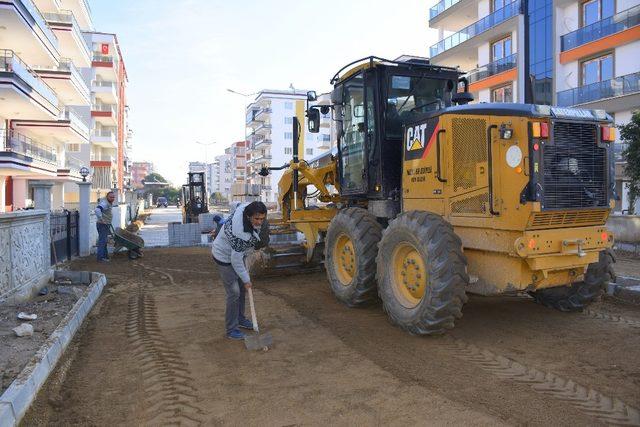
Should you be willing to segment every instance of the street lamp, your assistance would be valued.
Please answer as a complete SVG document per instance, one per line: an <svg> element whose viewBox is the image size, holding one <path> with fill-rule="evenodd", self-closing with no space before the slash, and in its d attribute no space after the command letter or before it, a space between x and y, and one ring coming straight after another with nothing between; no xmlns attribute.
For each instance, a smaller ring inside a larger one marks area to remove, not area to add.
<svg viewBox="0 0 640 427"><path fill-rule="evenodd" d="M84 183L85 181L86 183L86 178L90 173L89 169L86 167L84 166L80 168L79 172L82 177Z"/></svg>
<svg viewBox="0 0 640 427"><path fill-rule="evenodd" d="M227 88L226 90L231 93L239 95L246 97L253 96L253 95L257 95L260 92L258 92L247 94L238 91L232 90L234 89Z"/></svg>

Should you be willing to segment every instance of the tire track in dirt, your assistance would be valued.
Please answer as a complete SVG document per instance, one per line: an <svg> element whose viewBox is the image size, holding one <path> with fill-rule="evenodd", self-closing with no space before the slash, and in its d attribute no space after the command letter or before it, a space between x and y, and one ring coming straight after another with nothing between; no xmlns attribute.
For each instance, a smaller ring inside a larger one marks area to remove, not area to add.
<svg viewBox="0 0 640 427"><path fill-rule="evenodd" d="M130 296L126 328L126 332L141 369L145 395L145 418L148 423L159 424L202 425L202 410L199 406L193 379L187 365L177 351L173 349L163 336L158 324L158 317L156 305L153 296L146 292L144 287L139 287L136 295Z"/></svg>
<svg viewBox="0 0 640 427"><path fill-rule="evenodd" d="M150 267L142 263L136 263L136 265L152 272L154 272L166 277L172 285L176 285L173 276L169 273L165 271L155 268Z"/></svg>
<svg viewBox="0 0 640 427"><path fill-rule="evenodd" d="M480 366L484 370L489 372L501 378L529 385L536 392L550 396L567 403L607 424L616 425L640 425L640 410L631 406L616 398L609 397L593 389L579 384L549 372L545 372L533 367L526 366L516 361L475 346L453 337L446 336L447 344L457 357Z"/></svg>
<svg viewBox="0 0 640 427"><path fill-rule="evenodd" d="M602 312L589 309L585 309L582 313L586 315L596 319L601 320L619 325L625 326L629 326L633 328L640 328L640 321L623 317L623 316L614 315Z"/></svg>

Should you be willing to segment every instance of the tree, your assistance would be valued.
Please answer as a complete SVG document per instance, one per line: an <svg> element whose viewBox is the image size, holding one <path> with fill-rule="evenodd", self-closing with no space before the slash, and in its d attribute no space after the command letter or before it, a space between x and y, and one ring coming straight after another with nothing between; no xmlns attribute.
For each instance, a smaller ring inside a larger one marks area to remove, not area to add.
<svg viewBox="0 0 640 427"><path fill-rule="evenodd" d="M149 194L153 194L153 201L157 200L157 198L162 196L167 198L168 202L172 204L176 203L181 194L181 189L172 187L168 185L161 187L146 187L144 193L146 198ZM157 173L151 173L144 178L143 181L146 185L147 184L155 182L160 183L167 183L167 180L161 175Z"/></svg>
<svg viewBox="0 0 640 427"><path fill-rule="evenodd" d="M625 172L630 181L629 184L629 202L628 211L630 215L634 215L636 202L640 196L640 111L636 111L632 116L631 120L628 124L619 126L620 134L622 142L628 144L627 148L623 151L622 155L626 162Z"/></svg>

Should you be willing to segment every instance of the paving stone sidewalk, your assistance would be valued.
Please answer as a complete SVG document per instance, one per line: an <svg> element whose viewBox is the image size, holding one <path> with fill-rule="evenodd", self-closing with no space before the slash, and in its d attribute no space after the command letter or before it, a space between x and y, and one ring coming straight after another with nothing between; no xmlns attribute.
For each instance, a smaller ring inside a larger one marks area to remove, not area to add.
<svg viewBox="0 0 640 427"><path fill-rule="evenodd" d="M145 240L145 247L168 247L168 222L181 222L182 215L181 210L174 206L165 208L156 208L151 211L151 214L144 225L139 232L139 235Z"/></svg>

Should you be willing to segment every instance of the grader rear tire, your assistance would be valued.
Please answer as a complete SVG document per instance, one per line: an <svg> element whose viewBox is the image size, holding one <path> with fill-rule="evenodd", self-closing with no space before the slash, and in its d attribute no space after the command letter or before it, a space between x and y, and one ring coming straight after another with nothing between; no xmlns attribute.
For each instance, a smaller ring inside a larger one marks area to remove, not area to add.
<svg viewBox="0 0 640 427"><path fill-rule="evenodd" d="M383 307L392 323L413 334L440 334L453 327L455 319L462 316L462 306L468 300L464 290L469 281L466 270L467 262L462 250L461 240L454 232L452 226L440 216L432 213L420 211L411 211L400 216L391 222L383 234L377 258L377 275L379 294L383 302Z"/></svg>
<svg viewBox="0 0 640 427"><path fill-rule="evenodd" d="M589 265L583 281L574 283L569 286L563 286L543 289L529 293L537 303L565 312L581 311L601 296L604 290L609 282L615 280L615 273L613 269L615 259L612 251L608 249L599 253L599 261Z"/></svg>
<svg viewBox="0 0 640 427"><path fill-rule="evenodd" d="M382 234L382 227L371 214L361 208L349 208L339 212L332 220L328 228L325 243L325 267L331 288L337 299L350 307L361 306L376 300L376 281L375 281L377 246Z"/></svg>

